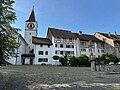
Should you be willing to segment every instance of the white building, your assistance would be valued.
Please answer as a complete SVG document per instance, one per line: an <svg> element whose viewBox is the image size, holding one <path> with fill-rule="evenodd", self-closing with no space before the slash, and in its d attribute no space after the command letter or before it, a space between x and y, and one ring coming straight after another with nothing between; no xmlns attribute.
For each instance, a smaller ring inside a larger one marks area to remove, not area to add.
<svg viewBox="0 0 120 90"><path fill-rule="evenodd" d="M21 65L22 64L21 59L21 55L23 54L27 54L28 53L27 48L28 45L24 38L19 34L17 36L16 42L19 43L20 47L19 45L19 48L18 48L13 52L16 53L16 57L13 57L7 60L6 61L12 64L16 64Z"/></svg>
<svg viewBox="0 0 120 90"><path fill-rule="evenodd" d="M103 54L106 53L107 48L106 47L106 42L100 39L99 38L97 32L94 37L94 35L84 34L80 31L79 33L74 33L68 30L64 30L53 28L48 28L48 30L46 38L39 37L37 36L38 30L38 25L36 20L35 19L34 9L33 9L28 20L26 21L25 28L25 38L22 38L22 37L20 34L19 43L21 43L21 45L17 51L18 57L14 58L13 62L10 63L15 64L52 64L50 65L60 64L60 62L58 61L56 62L53 58L54 55L62 56L66 53L70 54L69 55L78 57L82 55L83 54L88 55L86 56L91 57L92 56L93 58L98 57L98 56Z"/></svg>

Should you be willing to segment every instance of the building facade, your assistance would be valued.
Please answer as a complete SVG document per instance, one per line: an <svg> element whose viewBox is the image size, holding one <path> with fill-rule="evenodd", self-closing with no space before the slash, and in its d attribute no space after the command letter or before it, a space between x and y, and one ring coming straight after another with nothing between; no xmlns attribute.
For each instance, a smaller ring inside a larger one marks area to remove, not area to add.
<svg viewBox="0 0 120 90"><path fill-rule="evenodd" d="M81 30L77 33L72 32L68 30L64 30L53 28L48 28L46 38L40 37L37 36L38 32L38 25L36 19L35 21L35 16L34 9L33 9L28 20L25 23L25 33L24 38L20 35L19 41L17 42L21 44L18 50L16 50L16 55L17 53L16 59L15 57L12 63L13 64L45 64L58 65L60 64L59 60L55 61L53 58L54 55L61 56L65 55L65 53L69 54L70 56L74 56L78 57L84 54L91 58L95 58L98 57L98 56L106 53L115 54L119 57L120 57L120 36L115 33L114 35L110 34L111 33L107 34L97 32L93 35L87 34L83 34Z"/></svg>
<svg viewBox="0 0 120 90"><path fill-rule="evenodd" d="M107 35L107 33L103 33L97 32L95 33L95 37L99 39L100 40L105 42L106 53L113 54L115 54L119 59L120 57L120 35L117 35L116 31L114 34L111 34L110 31Z"/></svg>

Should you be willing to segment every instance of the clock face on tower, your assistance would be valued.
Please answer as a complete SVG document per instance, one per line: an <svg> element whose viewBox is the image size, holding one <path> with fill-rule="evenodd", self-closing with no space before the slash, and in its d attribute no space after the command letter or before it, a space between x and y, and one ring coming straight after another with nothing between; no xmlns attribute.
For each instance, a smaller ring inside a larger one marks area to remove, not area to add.
<svg viewBox="0 0 120 90"><path fill-rule="evenodd" d="M28 23L27 26L29 29L33 29L35 27L34 23Z"/></svg>

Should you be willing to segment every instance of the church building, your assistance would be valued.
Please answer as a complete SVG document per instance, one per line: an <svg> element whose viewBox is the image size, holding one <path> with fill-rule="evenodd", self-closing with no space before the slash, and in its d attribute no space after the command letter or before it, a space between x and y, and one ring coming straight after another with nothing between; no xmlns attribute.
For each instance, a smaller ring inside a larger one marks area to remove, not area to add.
<svg viewBox="0 0 120 90"><path fill-rule="evenodd" d="M82 55L83 54L87 55L89 58L92 54L92 58L95 58L102 54L109 53L106 48L109 43L104 42L106 41L101 40L98 34L99 33L95 33L95 35L83 34L82 31L80 31L77 33L72 32L68 30L63 30L49 27L47 33L46 38L38 36L38 24L35 18L35 15L34 8L33 8L31 13L29 19L25 21L25 33L24 38L20 35L18 35L17 41L20 45L20 46L16 51L16 57L9 60L6 60L9 62L13 64L23 65L26 64L36 65L39 64L59 65L61 64L58 59L56 62L53 58L54 55L61 56L65 55L65 53L69 54L70 56L74 56L78 57Z"/></svg>

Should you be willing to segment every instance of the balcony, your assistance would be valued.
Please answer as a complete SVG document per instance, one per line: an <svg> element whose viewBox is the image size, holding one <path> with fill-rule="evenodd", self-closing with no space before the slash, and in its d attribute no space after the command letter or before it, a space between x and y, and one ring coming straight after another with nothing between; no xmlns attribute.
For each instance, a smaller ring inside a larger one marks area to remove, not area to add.
<svg viewBox="0 0 120 90"><path fill-rule="evenodd" d="M55 38L54 43L58 43L67 44L74 44L74 40L68 39L56 39Z"/></svg>

